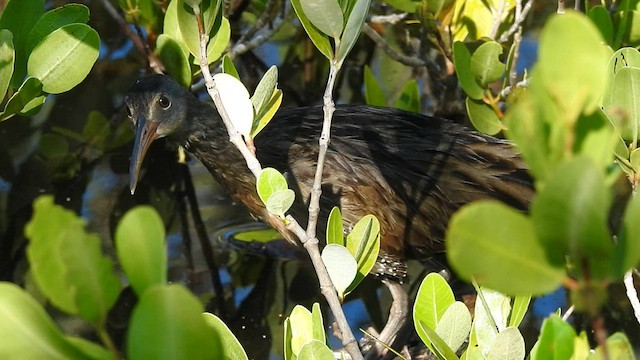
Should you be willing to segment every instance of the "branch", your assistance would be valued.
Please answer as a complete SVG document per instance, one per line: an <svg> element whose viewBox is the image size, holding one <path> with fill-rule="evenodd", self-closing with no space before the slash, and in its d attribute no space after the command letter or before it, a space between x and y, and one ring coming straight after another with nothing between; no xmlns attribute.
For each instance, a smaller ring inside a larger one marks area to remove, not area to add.
<svg viewBox="0 0 640 360"><path fill-rule="evenodd" d="M635 288L633 280L633 270L630 270L625 274L624 279L624 284L626 289L626 293L632 307L634 311L634 314L639 324L640 322L640 301L638 297L638 294Z"/></svg>
<svg viewBox="0 0 640 360"><path fill-rule="evenodd" d="M365 22L362 29L365 34L386 52L389 57L399 62L408 66L414 67L418 67L427 66L427 62L419 58L407 56L400 53L396 50L391 47L380 35L367 24Z"/></svg>
<svg viewBox="0 0 640 360"><path fill-rule="evenodd" d="M352 359L357 360L363 359L354 336L350 329L334 287L327 271L322 261L318 245L319 241L315 236L315 225L312 232L304 230L294 218L288 215L285 222L286 228L296 234L305 248L308 252L318 276L321 286L321 291L329 304L342 335L342 343ZM206 55L206 45L208 41L208 36L205 32L199 7L197 5L192 7L196 17L200 34L200 66L205 82L208 93L214 102L219 113L228 131L231 141L241 153L253 175L257 178L261 170L261 165L255 156L248 148L241 135L234 127L221 100L220 95L210 72ZM323 126L323 135L320 140L322 153L322 144L325 140L325 154L329 138L325 128L328 111L333 112L332 107L326 107L325 112L325 122ZM327 92L331 95L334 80L330 79ZM319 194L315 204L317 208L319 201ZM324 156L319 164L319 168L324 160ZM331 118L329 113L328 126ZM307 235L313 232L313 236Z"/></svg>
<svg viewBox="0 0 640 360"><path fill-rule="evenodd" d="M493 39L496 37L499 27L502 21L502 19L506 5L506 0L502 0L499 5L497 12L494 13L494 18L491 31L489 37Z"/></svg>
<svg viewBox="0 0 640 360"><path fill-rule="evenodd" d="M373 15L371 16L369 21L372 23L381 24L395 24L405 19L408 15L407 13L397 13L399 14L379 15Z"/></svg>
<svg viewBox="0 0 640 360"><path fill-rule="evenodd" d="M146 56L150 68L156 73L160 74L164 73L165 68L161 60L155 53L151 52L142 39L130 28L128 24L115 7L111 3L109 0L100 0L105 9L120 26L124 32L132 41L136 48Z"/></svg>
<svg viewBox="0 0 640 360"><path fill-rule="evenodd" d="M503 33L498 41L498 42L502 43L508 41L509 38L519 29L526 18L532 7L534 0L528 0L524 7L521 7L521 0L516 1L516 9L514 22L507 32Z"/></svg>

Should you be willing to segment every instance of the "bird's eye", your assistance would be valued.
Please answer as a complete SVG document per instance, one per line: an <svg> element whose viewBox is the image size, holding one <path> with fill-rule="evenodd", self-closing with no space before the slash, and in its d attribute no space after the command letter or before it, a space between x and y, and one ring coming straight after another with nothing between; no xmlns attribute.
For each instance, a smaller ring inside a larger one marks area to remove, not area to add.
<svg viewBox="0 0 640 360"><path fill-rule="evenodd" d="M158 102L162 109L166 110L171 106L171 102L169 98L165 95L161 95L158 101Z"/></svg>

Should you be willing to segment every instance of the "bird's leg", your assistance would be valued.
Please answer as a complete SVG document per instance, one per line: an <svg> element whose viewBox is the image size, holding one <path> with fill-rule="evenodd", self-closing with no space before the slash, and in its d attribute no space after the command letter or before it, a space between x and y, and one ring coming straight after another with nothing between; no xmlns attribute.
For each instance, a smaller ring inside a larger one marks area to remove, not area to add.
<svg viewBox="0 0 640 360"><path fill-rule="evenodd" d="M391 345L393 341L407 322L408 308L408 296L400 283L389 280L382 280L383 284L389 289L392 297L392 304L391 306L388 320L385 326L378 336L378 341L376 341L371 349L366 355L366 359L370 360L379 358L385 354L388 350L381 344L387 344Z"/></svg>

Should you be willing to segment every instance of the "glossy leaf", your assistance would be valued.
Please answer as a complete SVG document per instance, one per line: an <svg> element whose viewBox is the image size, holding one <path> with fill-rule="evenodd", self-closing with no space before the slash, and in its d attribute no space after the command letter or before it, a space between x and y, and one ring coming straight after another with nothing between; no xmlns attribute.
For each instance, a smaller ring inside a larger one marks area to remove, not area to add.
<svg viewBox="0 0 640 360"><path fill-rule="evenodd" d="M638 231L638 219L640 219L640 197L634 196L628 203L624 214L622 227L618 235L614 251L614 255L612 259L613 276L620 279L629 269L637 267L640 260L640 231Z"/></svg>
<svg viewBox="0 0 640 360"><path fill-rule="evenodd" d="M226 49L229 44L230 39L231 35L231 30L229 20L225 17L221 17L221 21L220 25L214 35L209 42L207 46L207 59L208 63L212 63L216 61L221 58ZM219 15L221 16L221 12Z"/></svg>
<svg viewBox="0 0 640 360"><path fill-rule="evenodd" d="M305 0L300 3L304 13L311 23L319 30L325 34L338 39L342 33L344 26L344 20L341 8L336 0Z"/></svg>
<svg viewBox="0 0 640 360"><path fill-rule="evenodd" d="M477 201L460 209L451 219L446 238L447 256L452 266L463 279L475 278L480 284L510 295L541 294L551 291L558 287L564 276L564 268L557 265L552 265L546 257L545 250L538 241L532 223L526 216L503 204L493 201Z"/></svg>
<svg viewBox="0 0 640 360"><path fill-rule="evenodd" d="M89 19L89 10L85 5L72 3L50 10L40 17L31 30L28 35L26 43L26 53L30 54L33 49L48 35L57 29L63 26L76 23L81 23L86 24Z"/></svg>
<svg viewBox="0 0 640 360"><path fill-rule="evenodd" d="M7 359L19 358L24 359L83 359L88 357L75 346L67 340L60 330L39 303L25 291L16 285L8 282L0 282L0 316L3 320L0 324L0 336L2 340L2 346L0 346L0 358ZM104 349L101 353L93 352L94 358L109 359L104 354Z"/></svg>
<svg viewBox="0 0 640 360"><path fill-rule="evenodd" d="M207 312L206 311L203 315L208 326L213 328L220 339L221 347L225 359L236 360L249 359L244 349L238 340L225 323L215 315Z"/></svg>
<svg viewBox="0 0 640 360"><path fill-rule="evenodd" d="M256 182L257 188L257 192L262 201L265 203L273 193L284 190L288 189L287 181L283 175L277 170L273 168L263 168L258 177Z"/></svg>
<svg viewBox="0 0 640 360"><path fill-rule="evenodd" d="M417 293L413 309L413 318L414 324L422 323L425 326L435 331L437 325L449 306L455 302L453 293L449 285L443 277L436 273L429 273L423 280ZM432 350L434 349L426 333L420 327L416 326L416 331L423 342Z"/></svg>
<svg viewBox="0 0 640 360"><path fill-rule="evenodd" d="M322 259L330 276L332 282L340 298L343 299L347 290L354 280L358 271L358 264L353 256L345 246L334 244L327 244L322 252Z"/></svg>
<svg viewBox="0 0 640 360"><path fill-rule="evenodd" d="M605 187L603 174L590 159L579 157L565 163L551 176L543 190L539 193L532 203L531 214L540 243L546 250L546 257L556 266L564 266L567 255L581 264L579 272L587 265L588 276L598 280L609 276L609 269L613 247L607 225L608 211L611 201L609 193Z"/></svg>
<svg viewBox="0 0 640 360"><path fill-rule="evenodd" d="M368 65L365 65L364 72L364 92L366 103L369 105L381 107L386 106L386 100L382 88Z"/></svg>
<svg viewBox="0 0 640 360"><path fill-rule="evenodd" d="M456 74L461 87L470 98L477 100L482 99L484 95L484 90L477 82L471 67L471 54L464 43L460 42L455 42L453 45L453 55Z"/></svg>
<svg viewBox="0 0 640 360"><path fill-rule="evenodd" d="M344 230L343 222L340 210L338 207L333 207L329 215L327 222L327 234L326 238L327 240L327 244L332 244L345 245Z"/></svg>
<svg viewBox="0 0 640 360"><path fill-rule="evenodd" d="M494 135L500 132L503 127L501 122L493 108L481 100L475 100L467 96L465 103L469 118L474 127L479 131L489 135Z"/></svg>
<svg viewBox="0 0 640 360"><path fill-rule="evenodd" d="M478 47L471 57L470 64L471 70L477 82L481 87L485 87L499 80L505 74L505 65L499 61L499 57L503 52L503 48L499 43L492 41L488 41Z"/></svg>
<svg viewBox="0 0 640 360"><path fill-rule="evenodd" d="M610 57L609 62L607 67L609 76L611 79L621 68L628 67L640 67L640 51L634 48L630 47L625 47L620 49L619 49Z"/></svg>
<svg viewBox="0 0 640 360"><path fill-rule="evenodd" d="M179 1L169 1L164 18L163 27L163 34L168 36L173 39L178 43L185 54L190 54L190 51L182 35L178 19L178 7Z"/></svg>
<svg viewBox="0 0 640 360"><path fill-rule="evenodd" d="M545 89L560 109L560 114L565 121L571 123L583 112L591 112L598 107L597 103L602 96L607 83L606 70L609 56L599 32L591 22L583 15L576 12L569 11L565 14L552 16L543 29L540 38L539 59L536 74L544 85ZM573 59L579 62L581 66L563 67L557 65L563 63L567 59Z"/></svg>
<svg viewBox="0 0 640 360"><path fill-rule="evenodd" d="M418 85L416 80L411 80L407 82L395 104L396 107L403 110L416 113L420 113L421 108L420 103L420 97Z"/></svg>
<svg viewBox="0 0 640 360"><path fill-rule="evenodd" d="M321 310L319 303L315 302L312 307L312 318L313 338L323 343L326 343L326 337L324 325Z"/></svg>
<svg viewBox="0 0 640 360"><path fill-rule="evenodd" d="M535 351L531 351L531 360L541 359L569 359L573 353L574 341L576 334L571 326L556 315L552 315L543 321L539 339L535 347Z"/></svg>
<svg viewBox="0 0 640 360"><path fill-rule="evenodd" d="M640 68L630 67L621 67L613 77L610 92L604 95L602 104L605 111L615 126L621 133L622 137L626 140L636 142L639 136L640 118L640 102L637 100L640 95Z"/></svg>
<svg viewBox="0 0 640 360"><path fill-rule="evenodd" d="M312 313L302 305L296 305L288 318L291 332L291 339L290 344L292 353L296 356L298 356L303 346L308 342L313 341L313 322Z"/></svg>
<svg viewBox="0 0 640 360"><path fill-rule="evenodd" d="M13 42L15 50L15 68L11 83L11 88L18 88L23 81L27 73L26 63L29 56L27 52L27 41L29 34L40 17L44 14L45 4L45 0L31 0L27 1L9 1L4 9L0 18L0 29L10 30L13 35Z"/></svg>
<svg viewBox="0 0 640 360"><path fill-rule="evenodd" d="M301 4L302 0L291 0L291 3L294 10L303 27L316 47L327 59L332 60L334 56L333 48L332 47L327 36L319 30L316 26L312 24L308 17L306 15Z"/></svg>
<svg viewBox="0 0 640 360"><path fill-rule="evenodd" d="M208 325L203 314L203 305L188 290L181 285L157 285L146 289L141 295L138 303L133 312L127 336L127 358L134 360L139 359L220 359L224 355L219 338L212 327Z"/></svg>
<svg viewBox="0 0 640 360"><path fill-rule="evenodd" d="M530 303L531 297L530 295L519 295L514 298L511 313L509 317L509 326L515 327L517 328L520 324L524 318L528 309Z"/></svg>
<svg viewBox="0 0 640 360"><path fill-rule="evenodd" d="M191 84L191 70L189 62L188 54L183 51L183 49L178 42L167 34L160 34L156 41L156 52L162 61L168 74L184 87L189 87Z"/></svg>
<svg viewBox="0 0 640 360"><path fill-rule="evenodd" d="M270 213L278 216L284 218L286 213L293 204L295 199L295 194L293 190L289 189L281 190L275 192L270 195L265 204L267 209Z"/></svg>
<svg viewBox="0 0 640 360"><path fill-rule="evenodd" d="M484 288L480 288L476 301L474 311L474 331L478 346L485 355L488 353L498 334L507 327L507 321L510 311L510 299L506 296L496 291Z"/></svg>
<svg viewBox="0 0 640 360"><path fill-rule="evenodd" d="M41 291L57 307L70 314L77 314L95 324L103 324L110 308L115 302L120 290L120 281L113 272L111 260L102 254L101 242L97 235L85 233L84 221L72 212L54 203L52 196L41 196L34 201L34 215L25 229L25 233L29 239L29 246L27 252L33 276Z"/></svg>
<svg viewBox="0 0 640 360"><path fill-rule="evenodd" d="M369 273L377 261L380 247L380 224L377 218L373 215L366 215L358 221L346 238L346 247L357 262L357 274L355 279L349 288L347 292L352 291Z"/></svg>
<svg viewBox="0 0 640 360"><path fill-rule="evenodd" d="M490 37L495 20L497 10L501 5L499 0L467 0L465 1L456 1L454 6L452 19L453 41L474 40L478 40L484 37ZM505 2L505 7L500 20L503 24L512 13L516 2Z"/></svg>
<svg viewBox="0 0 640 360"><path fill-rule="evenodd" d="M252 138L258 135L258 134L270 121L275 115L277 111L282 103L283 96L281 90L277 89L272 93L272 96L268 103L265 104L261 112L256 114L253 126L251 133Z"/></svg>
<svg viewBox="0 0 640 360"><path fill-rule="evenodd" d="M597 5L591 7L588 12L588 16L598 29L601 35L607 44L611 45L613 41L613 36L614 30L612 20L608 10L601 5Z"/></svg>
<svg viewBox="0 0 640 360"><path fill-rule="evenodd" d="M324 343L317 340L311 340L302 347L299 353L298 358L302 360L335 360L335 357L331 349Z"/></svg>
<svg viewBox="0 0 640 360"><path fill-rule="evenodd" d="M127 212L120 221L116 230L115 240L118 257L130 283L138 296L142 296L151 286L167 284L167 257L164 225L161 218L154 209L148 206L138 206Z"/></svg>
<svg viewBox="0 0 640 360"><path fill-rule="evenodd" d="M258 84L255 90L254 94L251 98L251 101L256 113L259 113L271 98L273 94L277 87L278 75L278 71L276 66L271 66L265 73Z"/></svg>
<svg viewBox="0 0 640 360"><path fill-rule="evenodd" d="M2 29L0 32L0 102L2 102L6 94L11 81L11 78L14 70L15 52L12 33L6 29Z"/></svg>
<svg viewBox="0 0 640 360"><path fill-rule="evenodd" d="M523 336L517 328L513 327L509 327L500 332L496 337L488 352L487 357L488 360L523 360L525 357L525 342Z"/></svg>
<svg viewBox="0 0 640 360"><path fill-rule="evenodd" d="M234 77L239 80L240 80L240 78L236 68L235 67L232 60L226 55L224 55L222 61L222 68L223 72L228 74Z"/></svg>
<svg viewBox="0 0 640 360"><path fill-rule="evenodd" d="M456 353L467 339L468 339L471 328L471 315L466 305L462 302L456 301L448 307L436 326L435 331L442 340Z"/></svg>
<svg viewBox="0 0 640 360"><path fill-rule="evenodd" d="M437 354L439 358L449 360L457 360L458 358L452 349L446 344L444 340L439 337L435 330L431 329L423 322L419 321L416 327L419 334L422 333L427 337L429 342L433 347L433 351Z"/></svg>
<svg viewBox="0 0 640 360"><path fill-rule="evenodd" d="M196 59L200 59L200 37L197 22L192 8L182 0L176 0L177 22L182 39L189 51ZM203 0L199 7L203 21L204 31L208 36L214 24L220 4L220 0Z"/></svg>
<svg viewBox="0 0 640 360"><path fill-rule="evenodd" d="M100 42L97 32L87 25L77 23L64 26L54 31L43 39L33 50L29 58L27 68L29 76L37 78L42 82L44 92L56 94L68 91L80 83L88 74L98 57Z"/></svg>
<svg viewBox="0 0 640 360"><path fill-rule="evenodd" d="M236 130L246 138L250 136L253 123L254 113L253 106L251 102L249 94L245 86L239 80L232 76L224 73L218 73L212 77L219 91L221 100L225 110Z"/></svg>
<svg viewBox="0 0 640 360"><path fill-rule="evenodd" d="M36 99L43 97L42 92L42 84L37 78L27 78L23 84L20 87L17 92L13 94L6 104L5 109L0 115L0 121L5 120L19 113L28 108L29 104Z"/></svg>
<svg viewBox="0 0 640 360"><path fill-rule="evenodd" d="M347 56L355 44L359 36L370 7L370 0L354 0L355 4L351 12L347 14L348 18L342 35L340 44L337 49L336 54L337 52L336 59L339 65L341 64Z"/></svg>

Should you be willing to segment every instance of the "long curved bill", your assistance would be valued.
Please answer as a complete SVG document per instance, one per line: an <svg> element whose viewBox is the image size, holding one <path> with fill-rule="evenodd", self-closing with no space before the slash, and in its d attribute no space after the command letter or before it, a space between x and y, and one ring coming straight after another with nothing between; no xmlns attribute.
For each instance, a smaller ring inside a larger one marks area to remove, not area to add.
<svg viewBox="0 0 640 360"><path fill-rule="evenodd" d="M131 193L133 196L137 185L140 169L146 153L150 146L158 137L157 131L158 123L153 121L148 121L142 116L138 116L137 120L136 131L133 150L131 156L129 172L130 172L130 187Z"/></svg>

